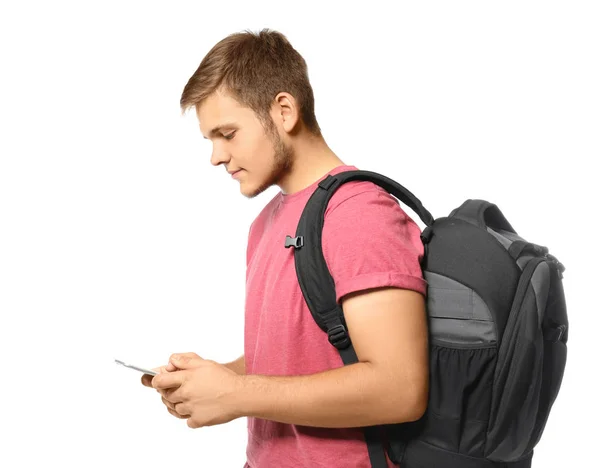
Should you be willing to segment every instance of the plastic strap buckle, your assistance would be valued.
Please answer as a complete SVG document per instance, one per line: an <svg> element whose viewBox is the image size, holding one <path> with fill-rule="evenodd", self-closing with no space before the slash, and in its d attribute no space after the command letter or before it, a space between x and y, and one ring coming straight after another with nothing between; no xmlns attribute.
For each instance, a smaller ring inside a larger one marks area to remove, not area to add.
<svg viewBox="0 0 600 468"><path fill-rule="evenodd" d="M294 247L296 250L304 245L303 240L303 236L293 237L287 235L285 241L285 248Z"/></svg>
<svg viewBox="0 0 600 468"><path fill-rule="evenodd" d="M331 344L338 349L345 349L350 346L351 342L347 330L343 324L339 324L334 326L328 330L328 339Z"/></svg>

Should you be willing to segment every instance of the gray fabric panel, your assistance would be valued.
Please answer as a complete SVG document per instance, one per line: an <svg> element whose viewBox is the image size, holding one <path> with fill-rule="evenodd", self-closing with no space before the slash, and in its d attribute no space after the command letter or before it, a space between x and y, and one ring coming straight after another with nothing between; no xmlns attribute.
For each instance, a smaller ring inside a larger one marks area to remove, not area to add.
<svg viewBox="0 0 600 468"><path fill-rule="evenodd" d="M526 241L517 234L509 232L504 230L498 229L499 230L494 230L488 227L487 230L488 232L498 239L501 244L504 245L507 250L513 242L518 240L521 241Z"/></svg>
<svg viewBox="0 0 600 468"><path fill-rule="evenodd" d="M547 263L543 262L537 266L531 279L531 283L536 297L536 302L538 310L538 323L541 327L545 312L550 284L550 268Z"/></svg>
<svg viewBox="0 0 600 468"><path fill-rule="evenodd" d="M492 235L508 250L513 242L518 240L521 241L526 241L517 234L506 231L500 229L496 231L488 227L486 231ZM517 264L522 271L524 266L528 261L532 257L528 255L520 257L517 261Z"/></svg>
<svg viewBox="0 0 600 468"><path fill-rule="evenodd" d="M471 289L456 281L441 275L425 271L424 276L428 283L427 298L427 311L430 318L429 323L432 338L452 344L477 344L488 345L497 342L497 330L489 309L480 296Z"/></svg>

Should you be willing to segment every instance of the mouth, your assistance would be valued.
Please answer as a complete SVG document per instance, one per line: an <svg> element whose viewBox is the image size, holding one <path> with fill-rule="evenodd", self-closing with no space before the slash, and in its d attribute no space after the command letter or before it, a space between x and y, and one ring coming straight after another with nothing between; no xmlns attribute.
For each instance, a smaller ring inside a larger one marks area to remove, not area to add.
<svg viewBox="0 0 600 468"><path fill-rule="evenodd" d="M238 169L240 170L229 172L229 174L233 177L231 178L235 178L240 175L240 174L242 170L243 169Z"/></svg>

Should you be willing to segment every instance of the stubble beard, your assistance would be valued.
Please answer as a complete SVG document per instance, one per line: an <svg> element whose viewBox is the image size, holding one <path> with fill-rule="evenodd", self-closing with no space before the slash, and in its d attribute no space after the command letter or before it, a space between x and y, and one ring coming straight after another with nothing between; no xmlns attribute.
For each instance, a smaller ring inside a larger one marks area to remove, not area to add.
<svg viewBox="0 0 600 468"><path fill-rule="evenodd" d="M249 194L245 194L247 198L252 199L280 181L284 177L291 172L294 164L294 150L290 147L286 146L275 129L268 132L271 141L273 145L274 153L274 159L273 166L267 178L259 187Z"/></svg>

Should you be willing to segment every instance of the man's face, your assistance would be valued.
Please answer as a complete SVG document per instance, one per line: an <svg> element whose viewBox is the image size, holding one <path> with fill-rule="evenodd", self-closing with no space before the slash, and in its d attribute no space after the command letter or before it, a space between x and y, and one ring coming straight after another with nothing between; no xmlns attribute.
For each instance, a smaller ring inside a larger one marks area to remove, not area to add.
<svg viewBox="0 0 600 468"><path fill-rule="evenodd" d="M244 107L231 97L222 92L215 92L205 100L197 110L202 135L214 144L210 162L216 166L224 164L228 172L240 170L235 177L240 184L240 192L248 198L253 198L278 182L291 171L294 159L293 149L284 143L274 125L272 132L266 132L257 116L250 108Z"/></svg>

